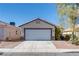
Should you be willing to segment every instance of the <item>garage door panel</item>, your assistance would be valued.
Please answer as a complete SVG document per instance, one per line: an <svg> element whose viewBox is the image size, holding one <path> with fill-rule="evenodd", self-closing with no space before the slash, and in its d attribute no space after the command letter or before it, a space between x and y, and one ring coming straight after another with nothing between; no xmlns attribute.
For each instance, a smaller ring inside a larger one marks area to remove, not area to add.
<svg viewBox="0 0 79 59"><path fill-rule="evenodd" d="M45 41L46 39L46 41L51 39L51 30L46 29L48 30L44 30L40 29L42 30L32 29L26 29L25 32L25 40L34 41Z"/></svg>

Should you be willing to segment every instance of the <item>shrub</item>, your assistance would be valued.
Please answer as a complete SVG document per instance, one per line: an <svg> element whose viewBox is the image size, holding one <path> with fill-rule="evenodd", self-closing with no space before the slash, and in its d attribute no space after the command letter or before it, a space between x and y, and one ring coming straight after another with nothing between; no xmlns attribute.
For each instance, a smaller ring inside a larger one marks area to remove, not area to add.
<svg viewBox="0 0 79 59"><path fill-rule="evenodd" d="M74 36L74 40L73 40L72 34L70 39L72 42L72 44L77 44L78 42L79 41L77 36L75 34Z"/></svg>
<svg viewBox="0 0 79 59"><path fill-rule="evenodd" d="M61 31L59 27L56 27L55 30L55 40L60 40Z"/></svg>
<svg viewBox="0 0 79 59"><path fill-rule="evenodd" d="M72 35L66 35L65 38L66 41L69 41L71 36Z"/></svg>

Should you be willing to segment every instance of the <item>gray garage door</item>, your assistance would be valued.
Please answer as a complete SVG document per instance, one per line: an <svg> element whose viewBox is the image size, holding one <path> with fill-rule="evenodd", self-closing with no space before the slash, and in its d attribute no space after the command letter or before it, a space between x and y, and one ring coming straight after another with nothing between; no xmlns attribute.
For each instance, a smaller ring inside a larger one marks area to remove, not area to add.
<svg viewBox="0 0 79 59"><path fill-rule="evenodd" d="M26 29L25 32L25 40L30 41L49 41L51 38L51 30L49 29Z"/></svg>

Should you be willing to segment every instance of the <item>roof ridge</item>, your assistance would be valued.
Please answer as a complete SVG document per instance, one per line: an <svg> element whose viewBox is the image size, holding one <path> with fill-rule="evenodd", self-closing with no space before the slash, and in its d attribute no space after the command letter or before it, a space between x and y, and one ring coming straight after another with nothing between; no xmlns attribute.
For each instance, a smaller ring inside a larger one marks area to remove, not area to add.
<svg viewBox="0 0 79 59"><path fill-rule="evenodd" d="M0 22L7 24L9 24L5 22L0 20Z"/></svg>
<svg viewBox="0 0 79 59"><path fill-rule="evenodd" d="M15 26L13 26L8 23L5 22L0 20L0 22L1 22L13 27L17 27Z"/></svg>
<svg viewBox="0 0 79 59"><path fill-rule="evenodd" d="M49 24L53 26L55 26L55 25L47 21L40 18L37 18L33 20L23 24L18 27L20 27L24 25L32 22L36 20L40 20Z"/></svg>

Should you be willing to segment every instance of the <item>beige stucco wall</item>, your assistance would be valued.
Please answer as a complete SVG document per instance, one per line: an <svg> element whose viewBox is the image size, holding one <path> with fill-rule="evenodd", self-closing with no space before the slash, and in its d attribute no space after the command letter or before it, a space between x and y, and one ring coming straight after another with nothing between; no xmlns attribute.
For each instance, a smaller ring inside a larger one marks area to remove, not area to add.
<svg viewBox="0 0 79 59"><path fill-rule="evenodd" d="M23 37L24 35L24 28L52 28L52 37L55 37L55 26L53 26L49 24L42 21L39 21L41 22L37 24L36 21L34 21L30 23L25 25L21 26L22 32Z"/></svg>
<svg viewBox="0 0 79 59"><path fill-rule="evenodd" d="M19 40L21 36L21 32L20 28L16 27L14 27L10 26L12 27L7 27L7 33L10 41L11 40Z"/></svg>
<svg viewBox="0 0 79 59"><path fill-rule="evenodd" d="M7 40L8 37L8 40L19 40L21 36L21 32L20 28L14 26L8 25L5 26L1 25L0 24L0 28L3 28L5 30L3 40ZM16 33L17 30L17 35Z"/></svg>

